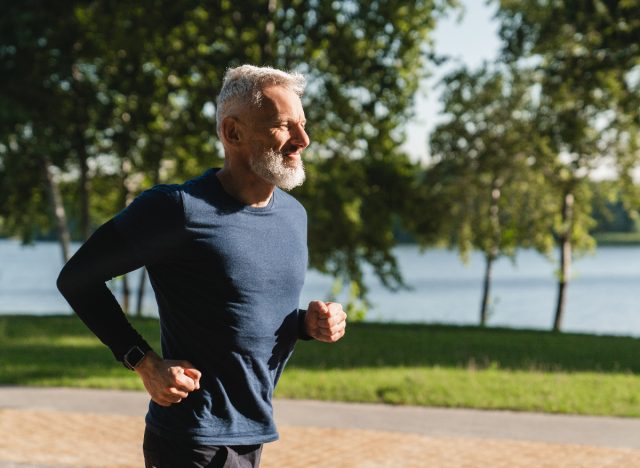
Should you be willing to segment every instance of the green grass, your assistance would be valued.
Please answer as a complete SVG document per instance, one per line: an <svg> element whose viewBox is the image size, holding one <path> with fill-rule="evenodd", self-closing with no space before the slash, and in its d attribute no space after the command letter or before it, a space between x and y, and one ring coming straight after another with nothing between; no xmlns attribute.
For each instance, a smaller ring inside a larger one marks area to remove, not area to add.
<svg viewBox="0 0 640 468"><path fill-rule="evenodd" d="M640 416L640 340L631 338L486 328L416 325L359 323L350 325L347 337L335 345L300 341L275 394L280 397L452 407L484 408L601 415ZM93 337L76 317L15 317L0 317L0 383L26 385L142 389L137 377L114 361L109 351ZM154 319L134 320L135 326L158 348L158 323Z"/></svg>
<svg viewBox="0 0 640 468"><path fill-rule="evenodd" d="M0 383L41 386L61 386L130 389L143 389L137 375L127 370L115 361L111 352L94 337L76 316L37 317L23 316L2 316L0 320ZM142 334L149 338L155 348L159 350L158 323L155 319L135 320L135 325Z"/></svg>

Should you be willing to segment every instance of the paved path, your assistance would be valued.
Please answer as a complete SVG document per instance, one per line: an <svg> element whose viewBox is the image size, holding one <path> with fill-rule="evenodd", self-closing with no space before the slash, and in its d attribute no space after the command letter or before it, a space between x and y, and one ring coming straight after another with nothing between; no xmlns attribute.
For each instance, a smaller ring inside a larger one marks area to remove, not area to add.
<svg viewBox="0 0 640 468"><path fill-rule="evenodd" d="M462 410L285 400L275 400L275 413L281 436L280 441L266 446L263 459L263 467L609 467L640 467L640 419L571 416L493 411ZM0 387L0 467L141 466L140 443L148 398L141 392L119 392L99 390Z"/></svg>

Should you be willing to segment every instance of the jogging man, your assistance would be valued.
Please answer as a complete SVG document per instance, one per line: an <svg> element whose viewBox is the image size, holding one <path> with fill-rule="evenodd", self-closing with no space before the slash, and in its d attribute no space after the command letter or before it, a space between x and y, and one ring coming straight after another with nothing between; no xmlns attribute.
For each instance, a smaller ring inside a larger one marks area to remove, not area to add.
<svg viewBox="0 0 640 468"><path fill-rule="evenodd" d="M151 398L146 420L144 451L146 466L167 467L210 466L259 466L262 444L278 439L271 404L274 389L298 338L334 342L345 334L346 316L340 304L313 300L305 311L298 306L307 266L306 212L300 203L285 192L303 183L305 176L301 155L309 144L301 98L306 80L299 74L246 65L228 70L216 105L217 132L224 149L225 161L222 169L213 169L181 185L159 185L143 193L114 218L99 228L64 267L58 279L58 287L80 318L125 366L138 373ZM104 282L145 265L157 299L161 332L162 356L158 355L130 324Z"/></svg>

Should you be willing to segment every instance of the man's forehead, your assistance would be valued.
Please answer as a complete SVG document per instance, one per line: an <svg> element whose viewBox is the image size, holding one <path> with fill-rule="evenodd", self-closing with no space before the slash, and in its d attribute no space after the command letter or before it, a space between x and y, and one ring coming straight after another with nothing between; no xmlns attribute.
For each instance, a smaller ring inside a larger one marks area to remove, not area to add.
<svg viewBox="0 0 640 468"><path fill-rule="evenodd" d="M283 116L294 118L304 118L304 113L301 101L298 95L293 91L281 86L271 86L266 88L262 92L263 96L261 106L261 110L266 114L274 117Z"/></svg>

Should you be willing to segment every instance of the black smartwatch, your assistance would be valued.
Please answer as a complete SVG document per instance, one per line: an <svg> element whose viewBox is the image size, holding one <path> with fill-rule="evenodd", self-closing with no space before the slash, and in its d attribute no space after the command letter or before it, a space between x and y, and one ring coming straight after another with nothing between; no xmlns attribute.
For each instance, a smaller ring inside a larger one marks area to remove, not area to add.
<svg viewBox="0 0 640 468"><path fill-rule="evenodd" d="M140 364L146 355L146 351L144 351L140 347L136 345L129 349L123 358L123 363L128 369L133 370Z"/></svg>

